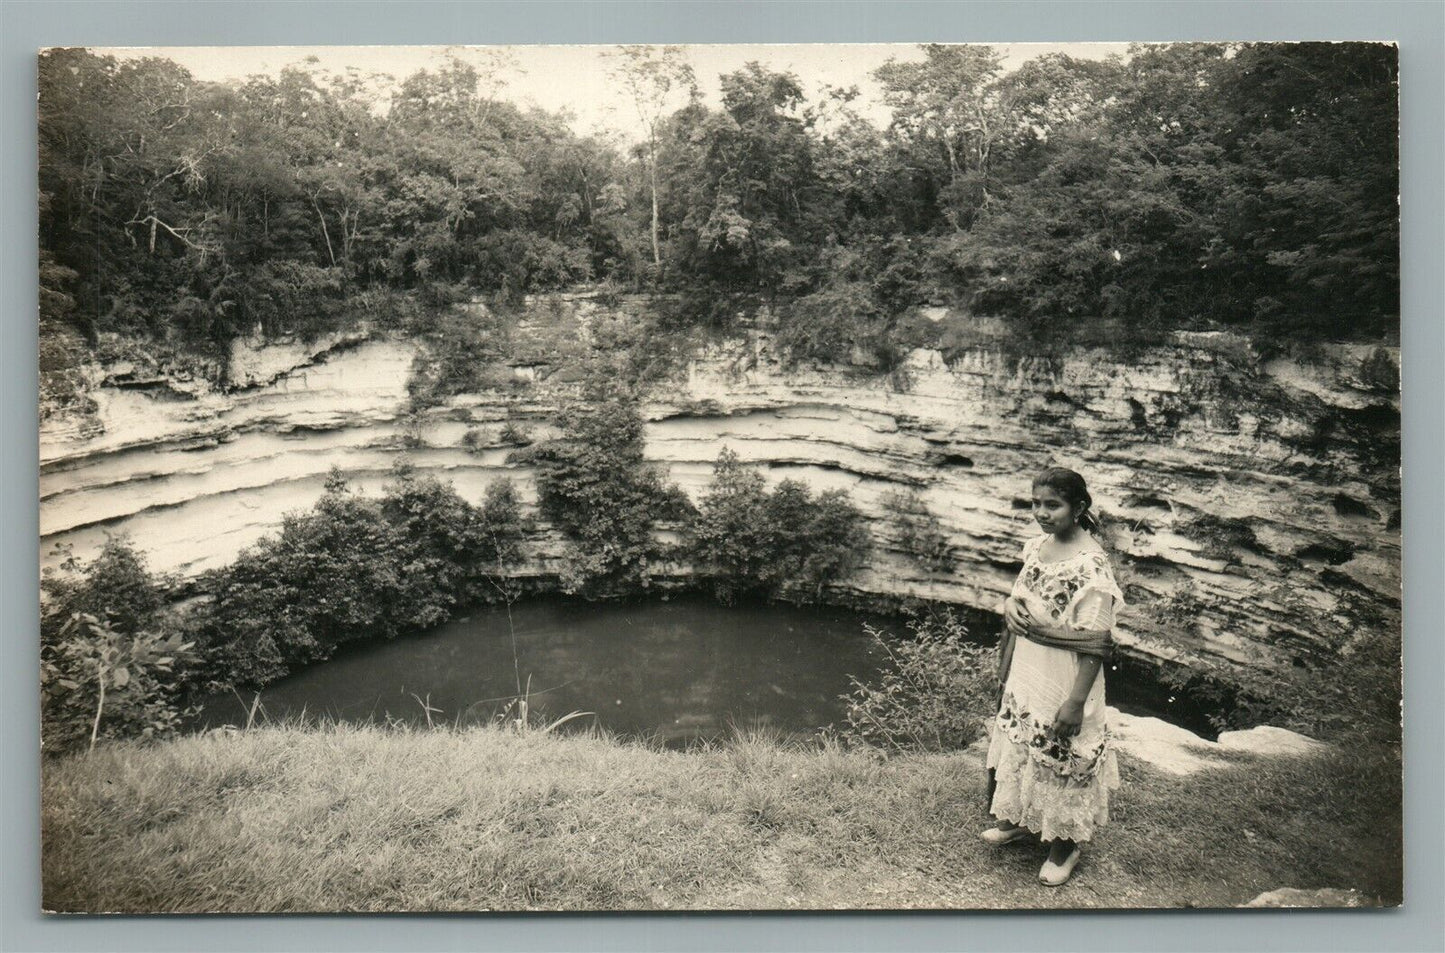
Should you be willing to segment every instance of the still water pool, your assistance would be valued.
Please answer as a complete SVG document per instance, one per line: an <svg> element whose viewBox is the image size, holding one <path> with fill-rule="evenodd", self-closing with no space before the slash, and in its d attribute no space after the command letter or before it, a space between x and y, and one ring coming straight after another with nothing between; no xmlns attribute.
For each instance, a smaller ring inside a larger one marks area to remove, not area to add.
<svg viewBox="0 0 1445 953"><path fill-rule="evenodd" d="M850 675L870 679L887 660L864 634L865 621L902 634L902 621L836 609L768 605L724 607L705 599L678 599L621 606L553 600L513 605L511 628L504 608L482 608L425 634L348 648L331 659L266 686L260 695L267 717L274 720L306 714L354 722L397 720L425 722L422 702L431 705L433 720L484 722L530 684L530 707L554 717L576 711L593 712L598 723L617 733L655 736L672 743L727 734L733 727L770 727L786 734L807 733L843 720ZM202 721L210 725L244 723L245 713L237 697L219 697L208 702Z"/></svg>
<svg viewBox="0 0 1445 953"><path fill-rule="evenodd" d="M426 721L425 703L436 721L472 724L489 720L529 685L532 710L554 718L579 710L595 714L573 724L594 722L621 734L655 737L671 745L728 735L733 729L765 727L789 735L812 734L824 726L843 723L851 676L870 681L889 661L863 631L866 622L902 637L907 632L904 620L832 608L755 605L722 606L701 597L625 605L548 599L514 605L510 627L505 609L484 607L427 633L347 648L329 660L266 686L259 699L268 720L320 717L351 722ZM251 693L211 698L198 722L202 725L244 724ZM1110 674L1111 703L1147 712L1151 709L1139 685ZM992 633L995 621L985 614L969 617L975 631Z"/></svg>

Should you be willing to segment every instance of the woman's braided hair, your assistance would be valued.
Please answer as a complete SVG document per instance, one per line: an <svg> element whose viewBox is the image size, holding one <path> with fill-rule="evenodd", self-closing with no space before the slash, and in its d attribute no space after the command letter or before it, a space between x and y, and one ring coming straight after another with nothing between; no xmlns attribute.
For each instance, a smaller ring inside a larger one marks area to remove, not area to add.
<svg viewBox="0 0 1445 953"><path fill-rule="evenodd" d="M1051 467L1038 475L1033 482L1034 486L1045 486L1055 491L1072 505L1082 504L1082 509L1077 520L1080 526L1090 533L1097 533L1099 528L1097 520L1090 512L1092 499L1083 477L1073 470L1061 467Z"/></svg>

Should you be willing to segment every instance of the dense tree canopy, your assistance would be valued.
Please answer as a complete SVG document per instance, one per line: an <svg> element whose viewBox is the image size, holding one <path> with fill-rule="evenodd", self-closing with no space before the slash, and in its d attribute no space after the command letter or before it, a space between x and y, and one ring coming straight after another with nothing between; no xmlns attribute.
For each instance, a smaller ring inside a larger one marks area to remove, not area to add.
<svg viewBox="0 0 1445 953"><path fill-rule="evenodd" d="M520 108L502 97L506 63L481 67L457 60L388 85L358 73L332 74L309 62L238 84L203 83L162 57L122 61L78 49L49 50L40 57L41 327L219 343L248 330L309 333L357 319L352 303L362 290L516 294L606 280L628 288L761 295L775 302L792 347L818 358L886 337L911 307L935 302L1013 320L1028 331L1066 335L1079 321L1103 317L1137 330L1230 325L1284 337L1381 338L1396 328L1399 298L1396 50L1375 44L1142 45L1125 58L1089 62L1054 53L1007 72L990 47L925 46L921 62L889 62L875 72L893 121L879 130L854 111L855 90L830 90L810 104L799 78L751 63L721 78L721 104L704 104L676 50L632 49L630 68L668 83L638 86L647 142L635 151L571 131L563 116Z"/></svg>

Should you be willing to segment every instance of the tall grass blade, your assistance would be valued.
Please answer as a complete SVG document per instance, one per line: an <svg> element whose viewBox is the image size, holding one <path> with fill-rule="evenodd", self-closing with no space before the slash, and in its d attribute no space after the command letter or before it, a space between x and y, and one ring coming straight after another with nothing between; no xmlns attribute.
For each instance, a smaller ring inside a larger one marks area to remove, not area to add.
<svg viewBox="0 0 1445 953"><path fill-rule="evenodd" d="M575 719L588 716L595 716L596 712L574 711L557 719L545 727L541 729L541 734L547 734L564 724Z"/></svg>

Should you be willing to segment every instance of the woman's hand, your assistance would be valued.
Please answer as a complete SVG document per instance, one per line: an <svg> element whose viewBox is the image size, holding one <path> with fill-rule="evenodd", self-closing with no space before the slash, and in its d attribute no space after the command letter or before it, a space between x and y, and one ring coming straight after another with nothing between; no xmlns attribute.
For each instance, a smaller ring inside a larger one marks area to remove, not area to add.
<svg viewBox="0 0 1445 953"><path fill-rule="evenodd" d="M1027 637L1033 621L1028 609L1020 600L1011 597L1006 601L1005 612L1006 624L1010 632L1017 637Z"/></svg>
<svg viewBox="0 0 1445 953"><path fill-rule="evenodd" d="M1054 733L1061 738L1070 738L1078 734L1082 726L1084 703L1070 698L1061 705L1056 714L1052 728Z"/></svg>

